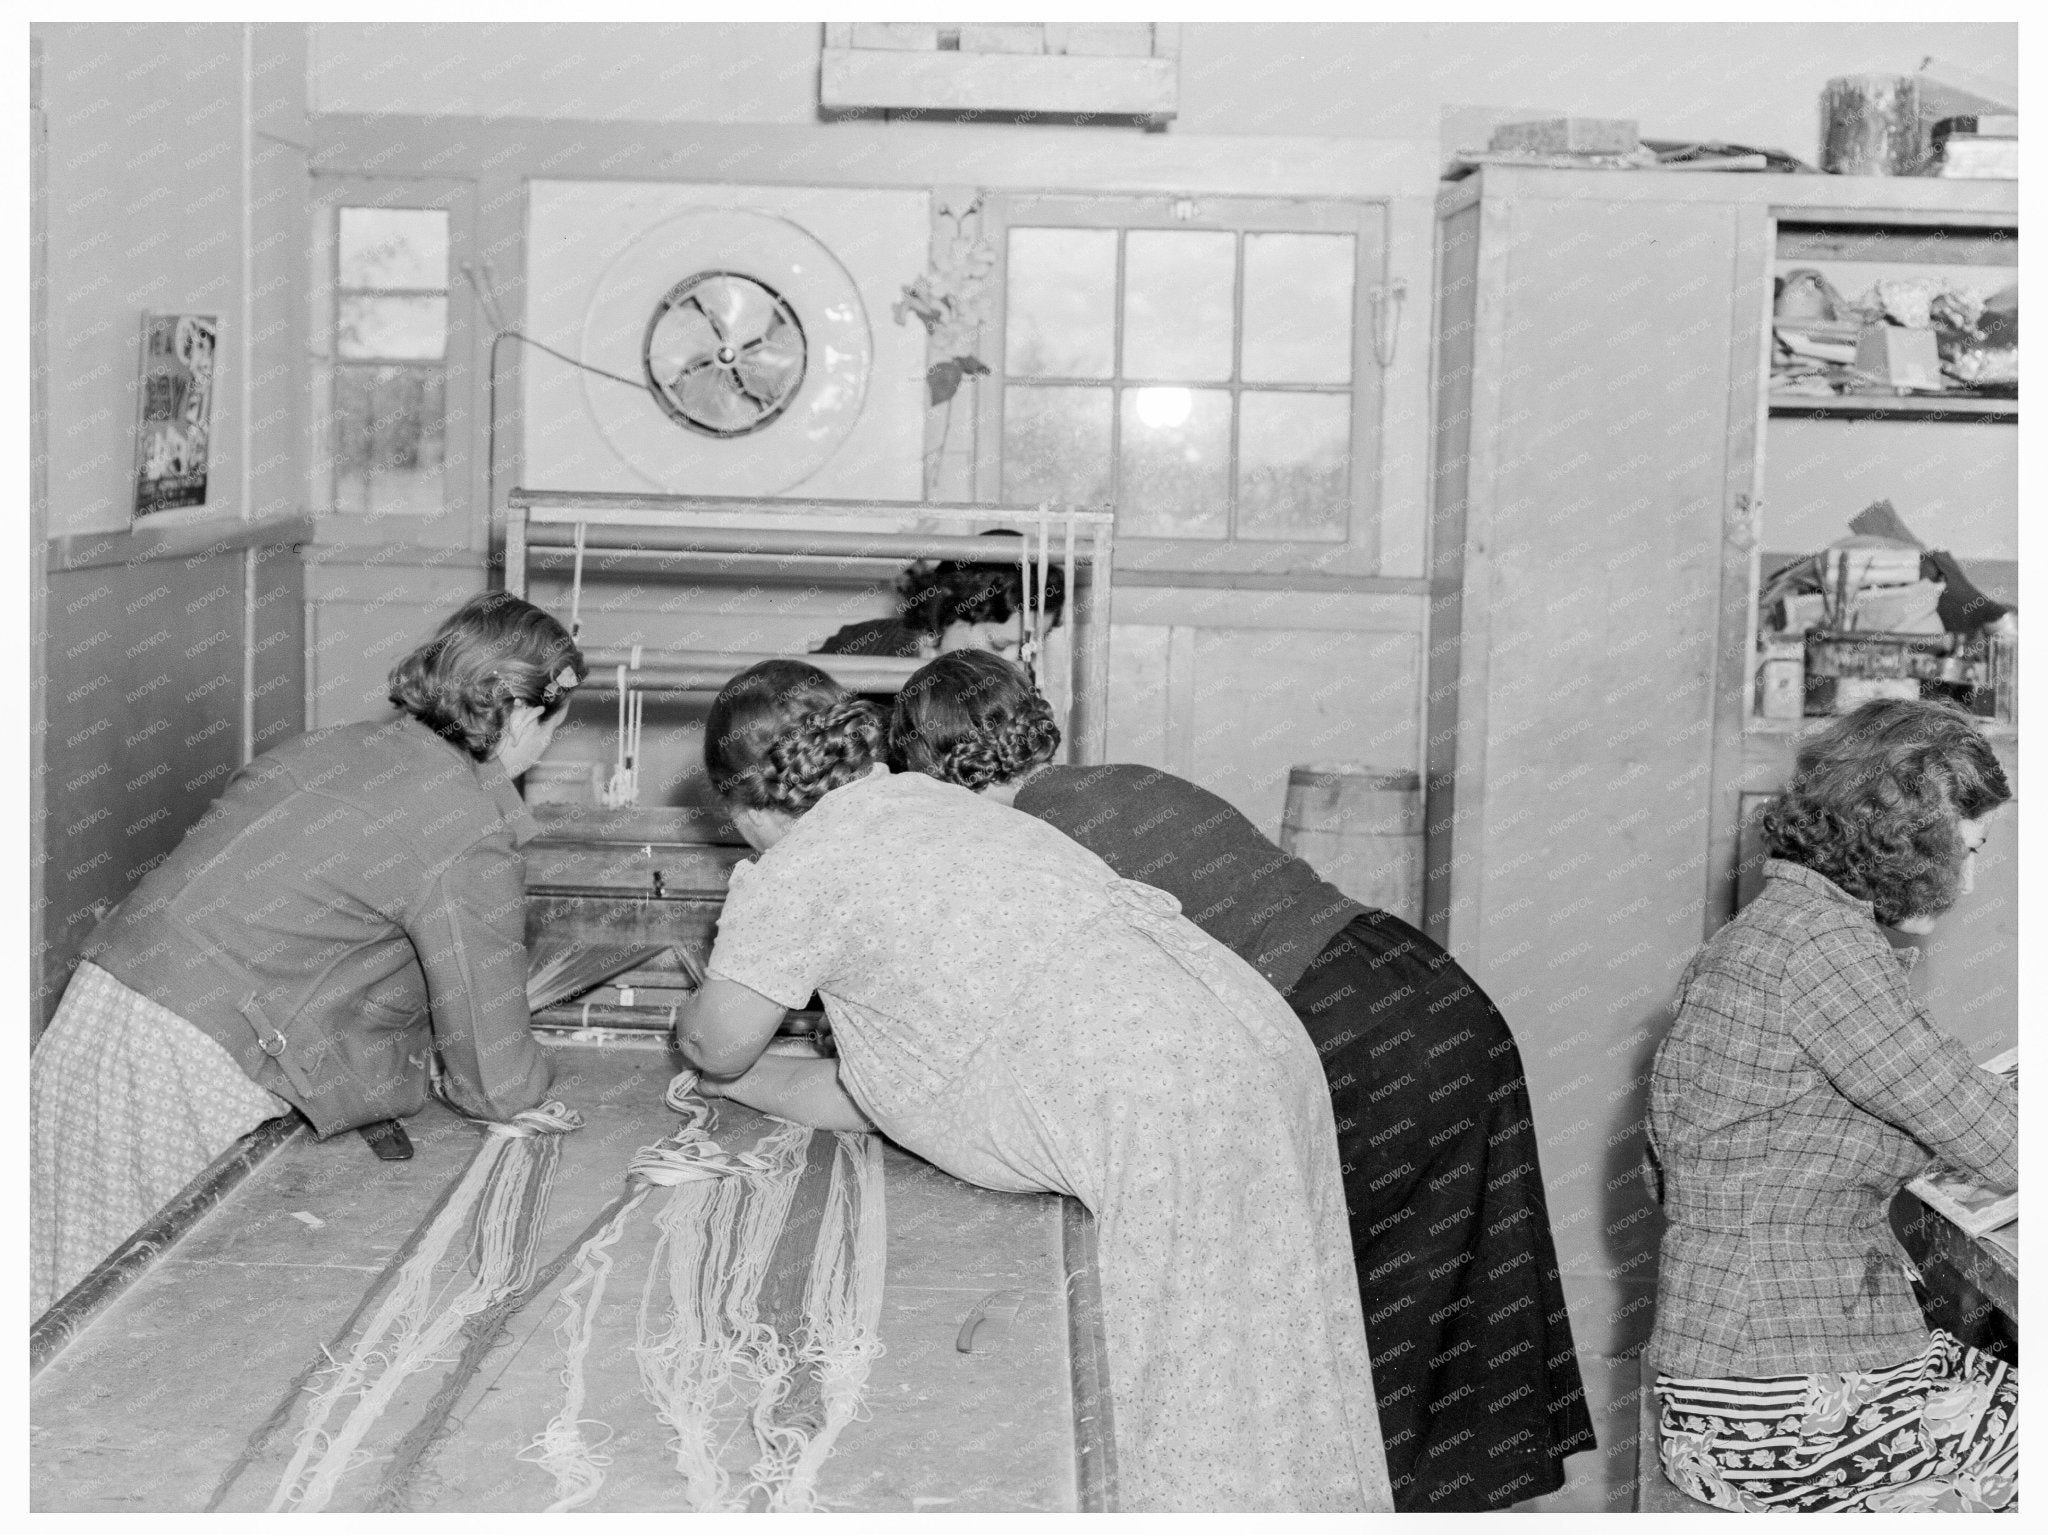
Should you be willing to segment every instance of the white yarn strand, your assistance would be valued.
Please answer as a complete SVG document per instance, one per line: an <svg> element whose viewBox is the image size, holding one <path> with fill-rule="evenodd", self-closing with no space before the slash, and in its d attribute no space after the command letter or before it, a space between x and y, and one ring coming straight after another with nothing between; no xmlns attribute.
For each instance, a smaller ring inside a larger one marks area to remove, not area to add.
<svg viewBox="0 0 2048 1535"><path fill-rule="evenodd" d="M1070 619L1067 624L1067 639L1065 647L1067 666L1059 681L1064 744L1068 761L1074 760L1073 733L1073 712L1075 689L1073 671L1078 652L1074 640L1074 622ZM1075 570L1076 538L1076 524L1070 509L1064 523L1064 566L1063 605L1072 612L1076 601Z"/></svg>
<svg viewBox="0 0 2048 1535"><path fill-rule="evenodd" d="M545 1512L567 1512L588 1503L601 1489L610 1458L599 1453L610 1431L592 1445L583 1435L584 1420L580 1415L585 1399L585 1365L612 1266L610 1250L619 1240L626 1225L652 1186L642 1183L612 1219L575 1255L576 1276L557 1297L567 1313L558 1325L557 1335L564 1347L565 1360L561 1378L565 1388L563 1408L519 1457L537 1464L555 1478L557 1498Z"/></svg>
<svg viewBox="0 0 2048 1535"><path fill-rule="evenodd" d="M880 1142L871 1135L840 1134L836 1139L830 1186L807 1273L801 1325L785 1339L760 1313L761 1293L805 1169L813 1130L780 1123L749 1152L730 1153L709 1137L717 1112L693 1092L697 1074L686 1071L673 1078L664 1100L683 1117L674 1132L634 1156L627 1177L639 1190L575 1257L576 1277L561 1293L564 1398L560 1410L521 1455L554 1476L557 1512L583 1506L598 1494L608 1460L583 1432L584 1372L611 1267L609 1252L650 1186L669 1187L639 1303L633 1352L645 1394L665 1427L688 1507L698 1512L815 1509L817 1477L844 1425L859 1416L870 1366L880 1350L877 1329L887 1255ZM747 1414L757 1452L740 1487L723 1460L736 1429L719 1429L736 1408ZM817 1408L793 1417L785 1411L796 1382L808 1377L818 1382Z"/></svg>
<svg viewBox="0 0 2048 1535"><path fill-rule="evenodd" d="M732 1157L736 1174L712 1182L708 1209L698 1193L707 1184L681 1185L661 1217L671 1306L668 1332L651 1337L647 1294L642 1297L641 1338L635 1348L648 1396L672 1431L677 1470L684 1477L693 1510L744 1509L746 1500L730 1497L730 1480L710 1439L713 1415L733 1392L736 1377L751 1384L756 1401L786 1373L774 1332L758 1318L759 1293L800 1178L812 1131L794 1124L780 1126L752 1152ZM650 1269L649 1292L662 1264Z"/></svg>
<svg viewBox="0 0 2048 1535"><path fill-rule="evenodd" d="M744 1191L740 1179L694 1181L676 1186L658 1221L660 1236L643 1290L634 1352L645 1391L659 1418L671 1429L671 1447L693 1511L723 1507L729 1481L709 1443L713 1409L723 1392L730 1361L717 1346L708 1318L716 1314L715 1300L701 1289L725 1262L732 1228L732 1208ZM652 1322L657 1291L671 1299L667 1327L657 1333Z"/></svg>
<svg viewBox="0 0 2048 1535"><path fill-rule="evenodd" d="M817 1509L816 1481L844 1426L861 1413L870 1366L880 1353L878 1322L886 1271L886 1223L883 1168L878 1139L873 1135L838 1133L829 1197L812 1260L805 1300L805 1320L798 1346L799 1364L816 1372L825 1413L821 1427L808 1439L782 1487L771 1495L771 1511L807 1511Z"/></svg>
<svg viewBox="0 0 2048 1535"><path fill-rule="evenodd" d="M1041 517L1037 524L1038 559L1037 564L1038 575L1031 661L1034 678L1037 676L1047 633L1048 581L1050 545L1050 527L1044 516L1050 507L1041 506Z"/></svg>
<svg viewBox="0 0 2048 1535"><path fill-rule="evenodd" d="M403 1267L390 1295L352 1351L348 1366L320 1393L270 1508L312 1512L326 1508L341 1478L360 1461L357 1450L401 1386L421 1370L446 1360L446 1351L469 1319L531 1283L537 1255L535 1242L518 1243L519 1214L536 1174L542 1179L530 1227L537 1232L543 1223L558 1148L532 1132L488 1135L456 1191L415 1256ZM454 1232L473 1216L473 1277L467 1287L436 1310L431 1292L434 1271L448 1251ZM320 1432L337 1401L352 1392L357 1397L341 1427L328 1437ZM381 1358L382 1369L369 1381L370 1366ZM395 1325L397 1335L380 1351L386 1335Z"/></svg>
<svg viewBox="0 0 2048 1535"><path fill-rule="evenodd" d="M475 1207L477 1192L489 1175L502 1142L486 1141L413 1255L398 1273L390 1290L348 1354L316 1393L288 1464L267 1511L277 1512L299 1505L297 1489L308 1463L329 1441L323 1432L327 1419L342 1398L362 1392L364 1380L374 1366L385 1362L384 1346L388 1334L406 1317L413 1328L429 1300L433 1275L453 1239Z"/></svg>
<svg viewBox="0 0 2048 1535"><path fill-rule="evenodd" d="M586 542L587 524L579 520L574 526L574 559L571 592L570 623L569 631L572 642L580 637L580 602L582 593L584 556Z"/></svg>

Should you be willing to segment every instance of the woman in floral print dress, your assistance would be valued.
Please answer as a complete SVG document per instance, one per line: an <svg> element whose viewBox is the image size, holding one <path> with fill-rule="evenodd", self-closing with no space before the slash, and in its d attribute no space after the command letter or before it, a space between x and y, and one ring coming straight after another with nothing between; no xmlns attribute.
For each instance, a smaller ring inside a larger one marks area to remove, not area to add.
<svg viewBox="0 0 2048 1535"><path fill-rule="evenodd" d="M726 686L706 723L706 765L742 833L763 855L735 869L703 990L678 1022L678 1043L710 1089L780 1116L828 1128L875 1128L960 1178L997 1190L1066 1192L1096 1215L1121 1506L1128 1510L1385 1510L1391 1507L1328 1100L1316 1054L1281 998L1245 963L1185 919L1163 893L1119 879L1103 862L1041 821L922 775L887 772L880 716L811 666L778 660L753 667ZM784 1015L818 993L833 1022L837 1062L762 1054Z"/></svg>

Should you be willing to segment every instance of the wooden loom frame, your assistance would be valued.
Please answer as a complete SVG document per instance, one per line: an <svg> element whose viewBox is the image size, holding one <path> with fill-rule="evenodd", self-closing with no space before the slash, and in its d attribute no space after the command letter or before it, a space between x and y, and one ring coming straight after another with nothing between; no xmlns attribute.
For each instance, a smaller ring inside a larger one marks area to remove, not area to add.
<svg viewBox="0 0 2048 1535"><path fill-rule="evenodd" d="M827 570L888 580L910 559L1022 560L1043 550L1045 537L992 538L978 533L980 527L1003 525L1060 532L1070 640L1063 729L1069 762L1091 765L1106 760L1110 605L1114 535L1113 512L1067 506L1012 506L514 490L508 491L503 570L505 589L524 599L536 556L558 569L597 550L610 570L621 564L769 579ZM1066 1292L1078 1512L1114 1511L1120 1502L1094 1219L1077 1198L1062 1196L1061 1243ZM616 688L616 668L626 667L636 688L687 693L711 691L766 655L739 652L623 650L587 648L588 689ZM800 657L856 692L895 692L922 662L891 658L808 654Z"/></svg>
<svg viewBox="0 0 2048 1535"><path fill-rule="evenodd" d="M1115 517L1109 510L1063 505L1014 506L534 490L518 488L507 493L504 560L505 590L525 598L530 567L537 558L557 567L597 553L608 571L625 564L759 578L796 578L822 570L884 578L909 560L950 558L988 562L1036 560L1042 573L1055 563L1065 572L1070 664L1067 678L1040 678L1050 702L1062 713L1070 763L1091 764L1106 760L1110 601ZM638 690L691 693L714 692L733 675L768 656L750 652L598 648L586 651L593 691L617 686L606 674L624 665ZM895 692L920 663L896 658L807 654L791 657L819 667L856 692ZM988 525L1028 529L1015 538L980 535Z"/></svg>

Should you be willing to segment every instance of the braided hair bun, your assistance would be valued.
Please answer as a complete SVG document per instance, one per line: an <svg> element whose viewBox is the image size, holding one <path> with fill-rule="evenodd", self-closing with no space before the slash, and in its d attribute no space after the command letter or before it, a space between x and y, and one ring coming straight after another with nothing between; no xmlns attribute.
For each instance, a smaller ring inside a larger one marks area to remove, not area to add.
<svg viewBox="0 0 2048 1535"><path fill-rule="evenodd" d="M801 716L771 741L761 768L763 792L772 808L799 816L831 790L864 777L881 756L886 731L877 709L864 701L854 698Z"/></svg>
<svg viewBox="0 0 2048 1535"><path fill-rule="evenodd" d="M1049 706L1020 668L990 651L962 650L946 653L916 672L898 695L889 733L893 765L975 790L1008 782L1035 766L1051 760L1062 738Z"/></svg>
<svg viewBox="0 0 2048 1535"><path fill-rule="evenodd" d="M886 730L879 710L848 693L819 668L795 661L773 660L756 664L732 679L716 698L706 720L705 764L716 793L734 806L801 816L832 790L864 777L882 757Z"/></svg>

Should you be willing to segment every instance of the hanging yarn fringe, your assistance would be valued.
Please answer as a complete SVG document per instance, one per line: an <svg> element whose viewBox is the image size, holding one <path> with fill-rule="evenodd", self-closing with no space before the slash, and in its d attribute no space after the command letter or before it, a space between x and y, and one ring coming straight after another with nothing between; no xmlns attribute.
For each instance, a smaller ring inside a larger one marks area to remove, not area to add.
<svg viewBox="0 0 2048 1535"><path fill-rule="evenodd" d="M759 1495L769 1509L815 1509L817 1476L843 1426L858 1416L870 1364L881 1349L876 1335L887 1250L881 1155L873 1135L838 1135L826 1204L808 1272L802 1323L794 1339L784 1339L760 1315L761 1290L805 1168L813 1131L782 1124L748 1153L730 1153L709 1137L716 1110L693 1092L697 1074L685 1071L671 1082L665 1101L684 1118L673 1133L634 1156L627 1175L636 1192L575 1257L576 1278L561 1292L564 1405L522 1457L538 1463L556 1479L555 1512L582 1506L603 1486L607 1430L593 1442L584 1435L585 1365L611 1267L610 1251L651 1186L670 1188L642 1291L633 1350L644 1392L670 1433L669 1445L693 1511L747 1509ZM717 1418L737 1406L747 1411L759 1452L739 1491L721 1460ZM806 1412L785 1411L798 1378L817 1382L817 1403Z"/></svg>
<svg viewBox="0 0 2048 1535"><path fill-rule="evenodd" d="M808 1127L784 1124L751 1152L734 1156L735 1175L677 1185L657 1222L660 1236L643 1293L635 1351L646 1395L671 1433L671 1447L693 1511L744 1508L730 1498L730 1476L720 1462L713 1434L714 1416L731 1392L736 1377L752 1384L757 1397L783 1374L775 1334L758 1317L759 1292L801 1174L812 1133ZM667 1293L667 1325L657 1327L660 1291Z"/></svg>
<svg viewBox="0 0 2048 1535"><path fill-rule="evenodd" d="M808 1511L817 1509L816 1480L843 1427L861 1414L867 1379L874 1359L881 1353L878 1324L886 1267L886 1219L880 1142L874 1135L838 1133L831 1185L808 1277L803 1327L798 1339L796 1369L814 1375L823 1405L823 1422L810 1434L785 1429L786 1447L795 1452L779 1485L767 1487L770 1511Z"/></svg>
<svg viewBox="0 0 2048 1535"><path fill-rule="evenodd" d="M459 1183L348 1354L317 1390L289 1462L268 1510L320 1511L328 1505L342 1476L367 1460L361 1443L402 1386L421 1371L446 1360L455 1341L478 1315L501 1306L531 1285L537 1262L537 1246L560 1153L560 1133L581 1123L579 1116L553 1102L486 1136ZM450 1298L454 1280L436 1297L435 1276L461 1231L469 1231L468 1284ZM326 1424L346 1403L347 1415L331 1433Z"/></svg>
<svg viewBox="0 0 2048 1535"><path fill-rule="evenodd" d="M558 1297L567 1313L556 1330L566 1355L562 1376L565 1392L563 1408L519 1458L535 1462L555 1478L557 1498L545 1512L566 1512L587 1503L600 1490L609 1458L598 1452L610 1436L608 1431L592 1445L582 1433L585 1421L580 1415L585 1396L585 1364L612 1265L610 1249L619 1241L627 1222L654 1185L641 1183L607 1224L577 1253L576 1275Z"/></svg>
<svg viewBox="0 0 2048 1535"><path fill-rule="evenodd" d="M629 661L617 667L618 720L614 770L599 792L600 804L606 808L620 808L638 804L639 780L638 768L641 752L645 695L628 684L629 672L639 670L643 647L636 643L631 649Z"/></svg>

